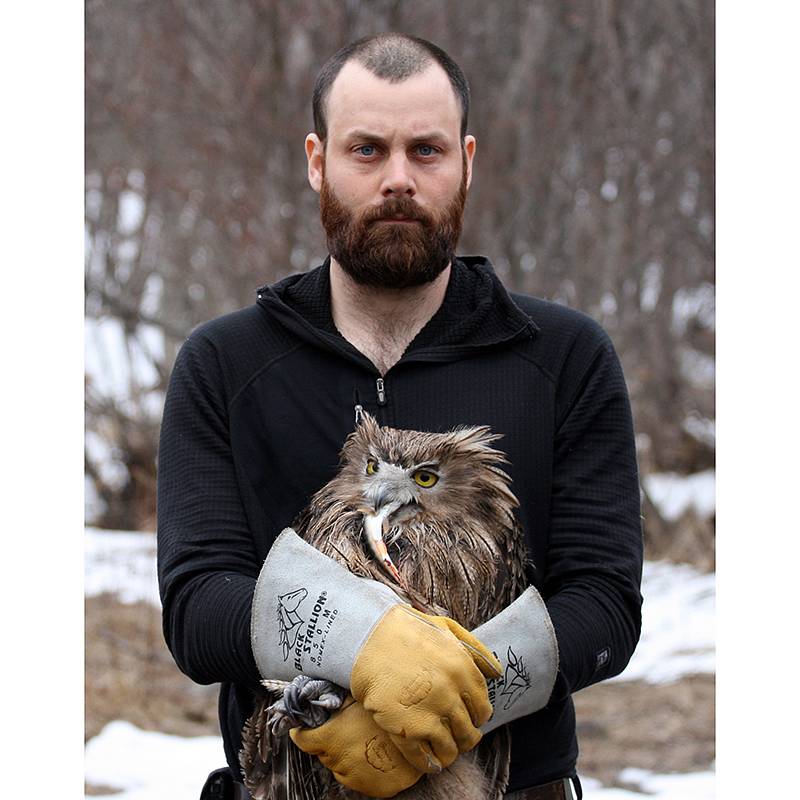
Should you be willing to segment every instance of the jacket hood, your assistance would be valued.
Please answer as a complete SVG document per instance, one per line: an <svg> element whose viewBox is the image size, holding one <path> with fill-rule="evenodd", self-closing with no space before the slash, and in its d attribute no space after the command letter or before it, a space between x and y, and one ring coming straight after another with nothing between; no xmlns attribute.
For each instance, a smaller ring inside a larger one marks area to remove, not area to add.
<svg viewBox="0 0 800 800"><path fill-rule="evenodd" d="M478 255L454 258L449 282L442 305L409 345L401 360L447 360L461 357L469 352L508 343L522 337L532 337L539 328L519 309L497 277L489 260ZM305 273L289 276L276 283L258 288L258 302L274 318L294 333L310 343L370 362L339 333L333 322L330 297L330 261L329 257L322 265Z"/></svg>

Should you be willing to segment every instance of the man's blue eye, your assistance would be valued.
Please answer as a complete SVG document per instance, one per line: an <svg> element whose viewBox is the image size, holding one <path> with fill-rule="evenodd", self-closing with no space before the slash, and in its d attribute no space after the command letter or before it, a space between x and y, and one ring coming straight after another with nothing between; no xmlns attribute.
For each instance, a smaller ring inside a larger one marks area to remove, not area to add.
<svg viewBox="0 0 800 800"><path fill-rule="evenodd" d="M375 147L372 145L362 145L357 148L357 152L361 155L367 157L374 155L375 151Z"/></svg>
<svg viewBox="0 0 800 800"><path fill-rule="evenodd" d="M425 156L434 155L435 151L433 147L429 145L421 145L417 148L420 155Z"/></svg>

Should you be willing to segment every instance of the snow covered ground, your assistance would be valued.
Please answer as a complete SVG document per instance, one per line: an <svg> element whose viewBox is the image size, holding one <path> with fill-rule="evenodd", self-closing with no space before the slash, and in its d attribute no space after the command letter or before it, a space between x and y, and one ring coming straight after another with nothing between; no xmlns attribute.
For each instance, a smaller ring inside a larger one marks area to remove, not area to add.
<svg viewBox="0 0 800 800"><path fill-rule="evenodd" d="M688 566L646 561L643 578L643 631L637 650L626 670L613 681L640 680L656 684L674 681L685 675L715 672L714 616L715 612L715 574L702 574ZM123 790L107 797L119 800L160 800L164 798L195 800L207 771L224 763L221 739L214 737L184 738L140 730L127 722L115 721L87 743L85 753L86 781ZM85 542L85 595L94 596L104 592L114 592L122 602L131 603L141 600L159 606L155 567L155 538L152 534L111 532L87 528ZM714 772L672 775L660 775L629 769L620 774L620 781L642 792L605 788L589 778L583 780L586 800L642 800L643 795L660 800L709 800L714 797Z"/></svg>
<svg viewBox="0 0 800 800"><path fill-rule="evenodd" d="M624 789L603 787L599 782L590 778L581 778L585 800L642 800L646 797L656 800L715 800L715 773L710 771L705 772L659 775L640 769L628 768L619 774L619 781L635 787L641 791L629 791Z"/></svg>
<svg viewBox="0 0 800 800"><path fill-rule="evenodd" d="M689 475L682 475L675 473L655 473L642 477L645 487L651 499L665 520L674 521L691 508L702 518L710 517L715 511L715 470L709 469Z"/></svg>
<svg viewBox="0 0 800 800"><path fill-rule="evenodd" d="M715 574L698 572L690 566L660 561L644 563L642 589L644 600L642 614L643 620L640 641L628 666L614 681L641 680L651 683L668 683L688 674L715 673Z"/></svg>
<svg viewBox="0 0 800 800"><path fill-rule="evenodd" d="M84 545L84 592L87 597L96 596L105 592L114 593L122 603L148 602L160 608L160 599L157 585L155 535L151 533L108 531L87 527Z"/></svg>
<svg viewBox="0 0 800 800"><path fill-rule="evenodd" d="M119 789L124 791L98 797L119 800L197 800L206 775L215 768L224 766L225 760L221 737L213 736L184 738L161 733L144 731L125 721L118 720L107 724L100 734L87 742L85 749L85 780L91 784ZM91 800L97 800L98 795L92 795Z"/></svg>
<svg viewBox="0 0 800 800"><path fill-rule="evenodd" d="M224 757L221 739L209 736L185 738L154 732L145 732L125 721L115 721L107 725L100 734L87 743L85 753L85 774L87 782L100 786L107 786L122 790L108 795L94 795L88 800L197 800L205 776L213 767L224 765ZM628 769L620 773L620 780L631 786L640 788L641 792L603 787L592 778L582 778L585 800L642 800L647 797L657 800L710 800L714 798L715 774L711 772L665 775L659 775L636 769Z"/></svg>

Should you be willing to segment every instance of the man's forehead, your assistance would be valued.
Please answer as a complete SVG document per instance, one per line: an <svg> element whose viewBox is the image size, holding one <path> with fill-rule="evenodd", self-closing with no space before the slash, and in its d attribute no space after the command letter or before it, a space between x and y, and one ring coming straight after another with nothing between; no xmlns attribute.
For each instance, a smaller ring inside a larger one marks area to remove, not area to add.
<svg viewBox="0 0 800 800"><path fill-rule="evenodd" d="M353 130L368 128L379 134L399 122L421 134L426 129L436 129L459 136L461 113L460 105L447 75L437 63L433 62L420 72L398 82L381 79L356 61L349 61L342 68L331 88L327 101L327 115L329 135L340 137Z"/></svg>

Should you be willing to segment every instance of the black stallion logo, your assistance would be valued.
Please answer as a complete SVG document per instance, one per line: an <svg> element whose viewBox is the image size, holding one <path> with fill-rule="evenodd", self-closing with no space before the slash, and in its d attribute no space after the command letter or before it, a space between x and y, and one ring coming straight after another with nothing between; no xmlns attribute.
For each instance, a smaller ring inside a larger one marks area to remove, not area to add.
<svg viewBox="0 0 800 800"><path fill-rule="evenodd" d="M301 627L305 621L299 614L298 609L303 600L308 596L308 591L304 588L300 588L291 592L278 597L279 642L282 648L284 662L288 659L290 653L294 647Z"/></svg>

